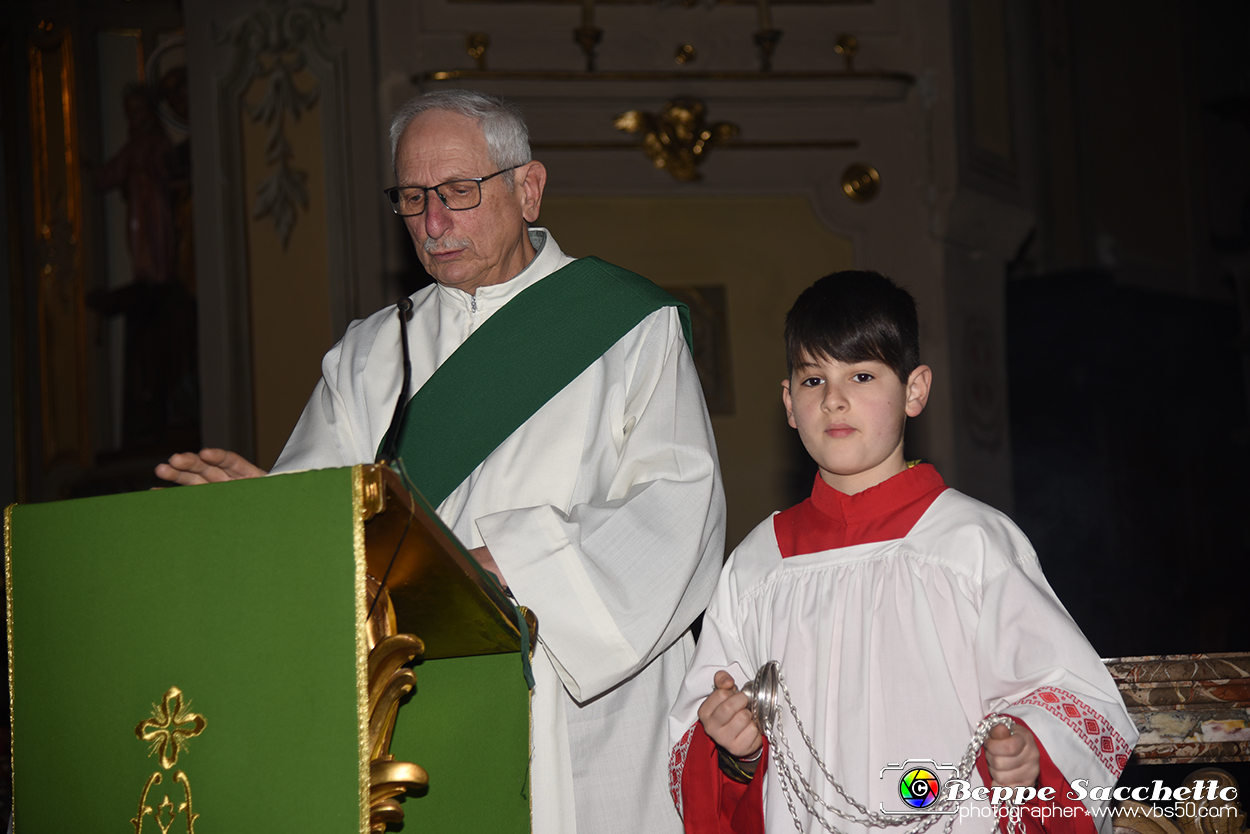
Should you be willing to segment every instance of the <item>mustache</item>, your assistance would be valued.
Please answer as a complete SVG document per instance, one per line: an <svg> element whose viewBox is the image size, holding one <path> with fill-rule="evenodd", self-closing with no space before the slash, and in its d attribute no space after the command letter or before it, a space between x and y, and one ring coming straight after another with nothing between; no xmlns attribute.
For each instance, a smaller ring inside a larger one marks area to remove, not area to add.
<svg viewBox="0 0 1250 834"><path fill-rule="evenodd" d="M423 250L429 254L436 254L440 252L467 248L470 246L470 242L467 238L463 239L445 238L436 239L432 238L427 238L422 245Z"/></svg>

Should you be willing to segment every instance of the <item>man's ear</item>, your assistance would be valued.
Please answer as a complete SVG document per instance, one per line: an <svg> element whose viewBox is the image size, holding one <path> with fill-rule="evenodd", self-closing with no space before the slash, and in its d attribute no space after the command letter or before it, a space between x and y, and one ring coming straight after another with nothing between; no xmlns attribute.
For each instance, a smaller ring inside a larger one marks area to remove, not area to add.
<svg viewBox="0 0 1250 834"><path fill-rule="evenodd" d="M797 425L793 416L792 401L790 393L790 380L787 378L782 381L783 394L782 397L786 412L788 422L791 428L797 429Z"/></svg>
<svg viewBox="0 0 1250 834"><path fill-rule="evenodd" d="M906 413L908 417L916 417L922 412L926 405L931 390L932 376L931 369L926 365L918 365L909 376L906 388Z"/></svg>
<svg viewBox="0 0 1250 834"><path fill-rule="evenodd" d="M523 216L527 222L532 223L538 219L542 196L547 177L545 167L541 162L533 161L517 168L514 177L514 190L520 203Z"/></svg>

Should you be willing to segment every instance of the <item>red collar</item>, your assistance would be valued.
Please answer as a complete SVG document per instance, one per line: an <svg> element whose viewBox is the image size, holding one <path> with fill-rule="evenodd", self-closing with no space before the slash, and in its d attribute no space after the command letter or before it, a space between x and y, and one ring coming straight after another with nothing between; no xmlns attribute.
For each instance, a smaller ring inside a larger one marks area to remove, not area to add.
<svg viewBox="0 0 1250 834"><path fill-rule="evenodd" d="M837 491L817 475L811 497L774 517L774 531L783 557L812 553L859 544L902 538L908 533L932 503L947 487L937 470L930 464L920 463L858 494L848 495Z"/></svg>

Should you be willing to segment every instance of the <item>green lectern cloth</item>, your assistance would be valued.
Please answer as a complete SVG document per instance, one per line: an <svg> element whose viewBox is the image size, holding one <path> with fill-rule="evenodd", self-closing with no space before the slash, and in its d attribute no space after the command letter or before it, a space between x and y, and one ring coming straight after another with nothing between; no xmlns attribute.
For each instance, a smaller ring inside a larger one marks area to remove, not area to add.
<svg viewBox="0 0 1250 834"><path fill-rule="evenodd" d="M531 831L528 771L529 731L529 693L521 671L520 654L514 653L418 662L414 668L418 686L412 698L399 712L390 752L398 759L419 763L431 775L428 794L405 799L405 831L475 834L527 834Z"/></svg>
<svg viewBox="0 0 1250 834"><path fill-rule="evenodd" d="M24 834L71 831L134 832L145 786L155 772L163 778L147 792L141 831L159 833L154 814L176 815L190 785L196 833L260 831L363 832L368 786L358 705L363 689L363 644L357 643L357 588L363 581L363 553L351 468L253 480L10 508L6 516L16 829ZM181 721L161 729L166 694L174 686L183 692ZM141 741L134 730L147 719L154 741ZM185 809L168 830L187 832ZM166 769L159 744L162 738L183 743L166 745Z"/></svg>
<svg viewBox="0 0 1250 834"><path fill-rule="evenodd" d="M158 833L156 813L172 832L186 832L188 785L196 834L273 830L305 833L367 831L368 765L363 608L367 525L361 519L360 466L203 486L9 508L5 517L16 824L18 832L109 831ZM528 697L518 652L484 657L432 661L416 665L417 692L400 710L392 754L427 768L430 793L405 800L405 831L528 832ZM139 724L152 740L136 737Z"/></svg>

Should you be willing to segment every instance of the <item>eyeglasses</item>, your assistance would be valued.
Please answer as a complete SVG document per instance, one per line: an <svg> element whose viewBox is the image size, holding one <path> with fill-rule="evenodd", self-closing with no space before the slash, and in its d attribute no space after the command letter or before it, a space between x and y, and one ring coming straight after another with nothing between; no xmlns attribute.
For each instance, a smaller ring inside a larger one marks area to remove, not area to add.
<svg viewBox="0 0 1250 834"><path fill-rule="evenodd" d="M415 186L396 186L384 190L394 213L402 217L419 216L425 212L428 204L427 192L433 191L448 210L455 211L464 211L478 207L481 202L481 183L520 167L524 162L483 177L452 180L431 187Z"/></svg>

